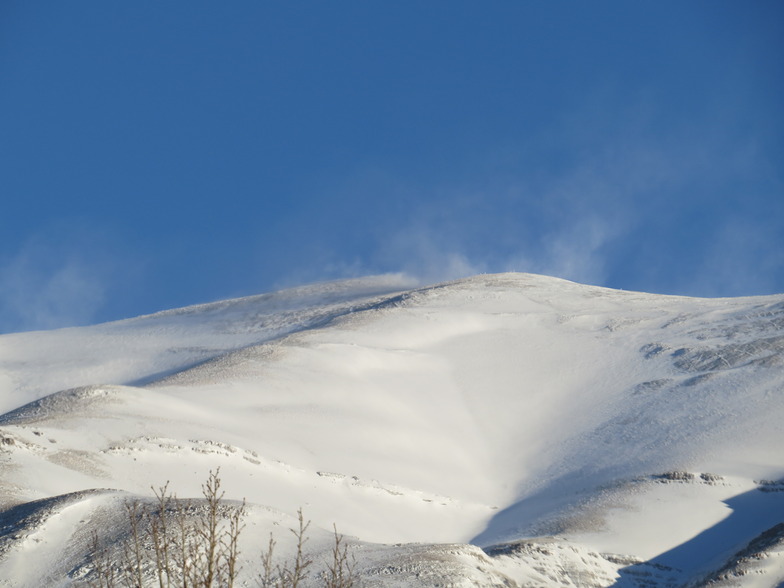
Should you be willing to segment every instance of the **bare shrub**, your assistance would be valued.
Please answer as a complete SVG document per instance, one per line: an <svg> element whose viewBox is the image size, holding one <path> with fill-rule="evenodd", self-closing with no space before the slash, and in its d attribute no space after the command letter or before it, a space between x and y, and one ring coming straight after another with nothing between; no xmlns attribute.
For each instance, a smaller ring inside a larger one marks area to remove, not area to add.
<svg viewBox="0 0 784 588"><path fill-rule="evenodd" d="M305 522L303 512L299 508L298 513L298 528L290 530L296 538L296 554L292 561L274 564L274 550L276 543L271 533L267 550L261 555L262 570L257 580L260 588L297 588L305 579L306 570L313 564L312 559L306 555L304 547L308 540L307 533L311 521Z"/></svg>
<svg viewBox="0 0 784 588"><path fill-rule="evenodd" d="M354 573L355 562L353 558L349 559L348 549L343 536L338 533L335 525L333 523L333 528L335 540L332 550L332 559L327 566L327 573L325 579L325 584L326 588L353 588L359 584L358 579Z"/></svg>
<svg viewBox="0 0 784 588"><path fill-rule="evenodd" d="M233 588L241 570L239 540L245 525L246 505L230 506L225 503L218 469L211 472L202 487L203 501L180 499L169 491L169 483L153 491L156 501L151 505L132 500L125 505L129 532L119 546L111 546L101 542L97 532L93 533L89 560L91 569L83 585L92 588ZM297 528L290 529L296 540L296 552L289 561L275 562L276 542L271 533L267 547L261 553L256 581L261 588L302 588L315 561L306 553L307 533L310 525L299 508ZM355 588L360 585L344 539L333 525L335 540L326 572L321 575L322 585L328 588Z"/></svg>
<svg viewBox="0 0 784 588"><path fill-rule="evenodd" d="M93 569L92 574L93 578L87 585L91 588L111 588L116 585L116 571L110 563L110 559L107 553L107 547L100 542L97 531L92 531L91 544L90 559Z"/></svg>
<svg viewBox="0 0 784 588"><path fill-rule="evenodd" d="M239 569L239 537L244 527L245 501L238 508L225 505L218 471L210 471L208 479L201 487L205 505L180 499L168 491L168 483L157 490L152 488L157 501L152 507L133 500L125 504L130 531L120 546L119 564L112 561L109 546L100 543L98 536L94 534L90 559L92 567L87 584L90 588L114 588L120 586L131 588L143 588L156 585L161 588L233 588Z"/></svg>
<svg viewBox="0 0 784 588"><path fill-rule="evenodd" d="M261 555L261 570L257 578L257 582L260 588L299 588L306 579L306 572L314 563L311 557L306 554L304 545L308 542L307 532L311 521L305 522L303 512L299 508L298 513L298 527L290 530L296 538L296 552L293 559L276 564L274 560L276 541L271 533L268 545ZM360 582L355 572L354 559L349 557L348 550L344 537L338 533L336 528L333 524L334 534L334 542L331 552L331 561L326 562L326 571L321 575L322 585L326 588L356 588L360 586Z"/></svg>

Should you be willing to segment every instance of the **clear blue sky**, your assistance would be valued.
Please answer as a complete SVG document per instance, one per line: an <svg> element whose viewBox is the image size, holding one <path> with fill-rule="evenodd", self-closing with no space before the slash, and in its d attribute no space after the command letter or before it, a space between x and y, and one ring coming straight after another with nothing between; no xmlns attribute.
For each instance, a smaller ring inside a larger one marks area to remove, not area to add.
<svg viewBox="0 0 784 588"><path fill-rule="evenodd" d="M0 331L84 324L320 280L403 270L430 282L479 272L532 271L617 288L706 296L784 293L784 3L780 1L398 1L206 1L3 0L0 13Z"/></svg>

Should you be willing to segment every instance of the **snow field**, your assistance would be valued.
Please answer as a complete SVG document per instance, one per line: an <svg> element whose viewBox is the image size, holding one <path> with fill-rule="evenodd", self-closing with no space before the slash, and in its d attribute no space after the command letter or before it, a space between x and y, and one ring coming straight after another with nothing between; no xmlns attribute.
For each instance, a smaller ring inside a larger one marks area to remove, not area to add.
<svg viewBox="0 0 784 588"><path fill-rule="evenodd" d="M750 541L784 519L784 492L761 491L759 481L782 479L784 304L781 297L705 300L612 291L539 276L507 273L412 290L402 277L349 281L188 308L94 327L0 336L0 435L14 442L0 445L0 499L7 506L105 487L143 498L168 480L178 496L197 496L208 471L219 468L228 499L249 501L247 552L303 508L320 542L329 538L333 523L351 538L367 585L492 585L506 581L527 585L580 586L637 586L646 576L661 585L686 581L719 568ZM59 561L55 574L78 564L79 552L62 549L86 525L63 509L28 531L47 534L35 557ZM0 575L20 586L37 586L27 569L26 543L14 541L11 530L0 558ZM771 544L767 579L778 573L778 544Z"/></svg>

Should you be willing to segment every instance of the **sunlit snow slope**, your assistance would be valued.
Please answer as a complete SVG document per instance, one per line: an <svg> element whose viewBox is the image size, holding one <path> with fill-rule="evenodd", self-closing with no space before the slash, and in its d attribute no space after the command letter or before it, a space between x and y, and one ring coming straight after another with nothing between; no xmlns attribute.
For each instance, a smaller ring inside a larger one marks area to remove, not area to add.
<svg viewBox="0 0 784 588"><path fill-rule="evenodd" d="M243 539L244 581L253 586L254 560L268 531L288 527L300 506L313 522L315 559L333 525L350 537L359 575L366 586L683 586L775 586L784 581L784 296L725 299L698 299L615 291L529 274L502 274L413 289L402 277L390 276L319 285L173 311L85 328L3 335L0 344L0 586L69 586L89 577L89 538L93 528L123 530L123 503L169 481L179 496L198 496L207 472L219 468L228 499L246 499L252 507Z"/></svg>

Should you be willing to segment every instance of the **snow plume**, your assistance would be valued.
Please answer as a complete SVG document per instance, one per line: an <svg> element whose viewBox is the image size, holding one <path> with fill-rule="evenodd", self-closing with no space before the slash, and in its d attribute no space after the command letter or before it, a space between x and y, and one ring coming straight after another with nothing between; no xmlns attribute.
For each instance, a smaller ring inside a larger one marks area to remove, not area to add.
<svg viewBox="0 0 784 588"><path fill-rule="evenodd" d="M111 265L105 257L99 244L94 239L60 230L44 233L40 233L28 239L15 254L0 259L0 330L4 332L55 328L86 324L93 321L106 300L111 274Z"/></svg>
<svg viewBox="0 0 784 588"><path fill-rule="evenodd" d="M416 278L420 283L433 283L456 279L477 274L486 270L485 266L471 259L462 249L462 244L455 235L435 227L429 227L420 222L414 222L393 235L384 245L381 252L382 259L389 260L394 264L398 264L401 271Z"/></svg>
<svg viewBox="0 0 784 588"><path fill-rule="evenodd" d="M554 276L584 283L600 285L605 282L607 271L607 257L605 249L618 231L598 217L589 217L572 221L545 234L531 253L522 252L519 256L510 258L503 267L504 271L524 271Z"/></svg>
<svg viewBox="0 0 784 588"><path fill-rule="evenodd" d="M442 185L430 188L436 195L421 198L411 209L409 216L396 227L385 227L385 232L377 235L376 262L386 271L404 271L427 283L456 279L480 273L519 271L544 274L587 283L603 284L607 277L615 243L629 233L633 217L623 202L636 187L594 161L588 161L557 174L505 175L475 179L464 185Z"/></svg>
<svg viewBox="0 0 784 588"><path fill-rule="evenodd" d="M520 248L498 253L491 244L472 249L469 240L438 227L427 227L421 224L413 224L403 229L389 240L385 248L384 256L398 261L400 271L415 277L422 283L432 283L462 278L481 273L491 273L507 271L520 271L544 274L587 283L602 284L606 276L606 248L616 234L616 230L596 215L580 219L567 219L538 236L520 240Z"/></svg>

